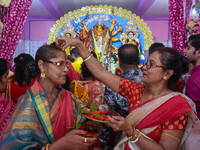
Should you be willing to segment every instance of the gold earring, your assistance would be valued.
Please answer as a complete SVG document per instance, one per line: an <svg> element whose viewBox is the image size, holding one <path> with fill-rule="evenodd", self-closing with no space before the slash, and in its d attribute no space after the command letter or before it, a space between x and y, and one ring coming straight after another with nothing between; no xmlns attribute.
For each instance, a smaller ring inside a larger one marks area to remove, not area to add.
<svg viewBox="0 0 200 150"><path fill-rule="evenodd" d="M46 78L44 70L42 70L41 73L41 75L40 75L42 79L45 79Z"/></svg>
<svg viewBox="0 0 200 150"><path fill-rule="evenodd" d="M165 75L163 78L164 80L168 80L168 79Z"/></svg>

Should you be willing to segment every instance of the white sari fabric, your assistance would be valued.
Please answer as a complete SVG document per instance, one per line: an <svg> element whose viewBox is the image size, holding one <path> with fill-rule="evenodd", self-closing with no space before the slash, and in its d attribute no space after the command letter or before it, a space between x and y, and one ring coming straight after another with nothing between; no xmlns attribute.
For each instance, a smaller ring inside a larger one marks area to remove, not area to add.
<svg viewBox="0 0 200 150"><path fill-rule="evenodd" d="M173 92L158 98L148 103L147 103L140 107L132 111L126 118L128 122L134 126L137 126L141 120L142 120L149 114L166 102L173 97L179 95L183 96L187 101L190 105L193 110L193 111L188 112L188 119L186 129L183 136L179 149L180 150L199 150L200 148L200 121L197 116L196 113L196 107L192 100L186 96L180 93L176 92ZM123 134L121 141L115 146L114 150L125 150L127 144L129 144L129 147L133 150L139 150L138 146L134 143L132 143L128 141L128 137ZM157 126L155 127L142 129L141 131L143 136L153 141L150 137L146 136L146 135L154 130Z"/></svg>

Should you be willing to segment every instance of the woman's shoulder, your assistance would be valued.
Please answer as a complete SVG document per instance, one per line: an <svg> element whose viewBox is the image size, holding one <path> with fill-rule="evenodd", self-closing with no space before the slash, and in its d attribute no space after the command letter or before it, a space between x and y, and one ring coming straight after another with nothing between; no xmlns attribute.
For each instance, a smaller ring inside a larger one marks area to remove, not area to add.
<svg viewBox="0 0 200 150"><path fill-rule="evenodd" d="M196 107L192 99L191 99L185 95L179 92L172 92L176 95L172 97L172 100L175 100L173 103L176 101L176 103L178 103L183 106L185 105L186 107L186 105L190 106L194 111L196 108Z"/></svg>
<svg viewBox="0 0 200 150"><path fill-rule="evenodd" d="M17 105L23 105L23 107L29 107L27 106L34 107L34 105L32 101L31 96L28 90L26 93L19 97L17 101Z"/></svg>
<svg viewBox="0 0 200 150"><path fill-rule="evenodd" d="M189 101L190 98L185 95L185 94L178 92L172 92L171 94L175 95L171 97L173 98L172 99L180 100L185 101L187 101L185 102Z"/></svg>

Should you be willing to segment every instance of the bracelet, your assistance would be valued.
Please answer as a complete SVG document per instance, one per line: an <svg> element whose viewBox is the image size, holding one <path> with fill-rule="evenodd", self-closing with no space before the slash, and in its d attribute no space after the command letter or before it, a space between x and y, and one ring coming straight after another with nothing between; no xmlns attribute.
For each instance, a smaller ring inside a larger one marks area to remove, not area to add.
<svg viewBox="0 0 200 150"><path fill-rule="evenodd" d="M51 144L48 144L45 146L45 150L48 150L48 148L50 145Z"/></svg>
<svg viewBox="0 0 200 150"><path fill-rule="evenodd" d="M83 60L87 59L91 53L92 52L88 52L88 55L87 53L86 57L83 58Z"/></svg>
<svg viewBox="0 0 200 150"><path fill-rule="evenodd" d="M128 139L132 141L137 138L137 134L136 134L129 136ZM134 131L135 133L135 129L134 127Z"/></svg>
<svg viewBox="0 0 200 150"><path fill-rule="evenodd" d="M180 143L181 140L174 136L168 133L164 132L162 132L162 133L167 135L179 141Z"/></svg>
<svg viewBox="0 0 200 150"><path fill-rule="evenodd" d="M136 134L133 136L128 137L129 141L132 143L136 143L139 139L141 137L141 133L137 128L136 130L138 134Z"/></svg>
<svg viewBox="0 0 200 150"><path fill-rule="evenodd" d="M92 53L91 55L87 57L87 58L83 60L85 62L89 60L93 55Z"/></svg>

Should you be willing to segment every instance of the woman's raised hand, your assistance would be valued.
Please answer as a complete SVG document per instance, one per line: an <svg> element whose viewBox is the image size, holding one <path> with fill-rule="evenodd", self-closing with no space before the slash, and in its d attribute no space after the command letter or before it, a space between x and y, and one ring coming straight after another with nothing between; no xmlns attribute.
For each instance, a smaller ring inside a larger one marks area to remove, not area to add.
<svg viewBox="0 0 200 150"><path fill-rule="evenodd" d="M62 48L62 50L64 50L69 46L75 46L76 48L77 44L78 44L82 43L79 38L71 38L63 37L60 37L56 38L56 43L58 47Z"/></svg>
<svg viewBox="0 0 200 150"><path fill-rule="evenodd" d="M81 130L72 130L69 132L63 137L51 145L49 148L51 150L51 148L54 149L64 149L62 150L66 149L79 150L87 150L89 147L90 146L97 140L96 138L92 138L88 137L87 138L83 136L85 133L85 131Z"/></svg>

